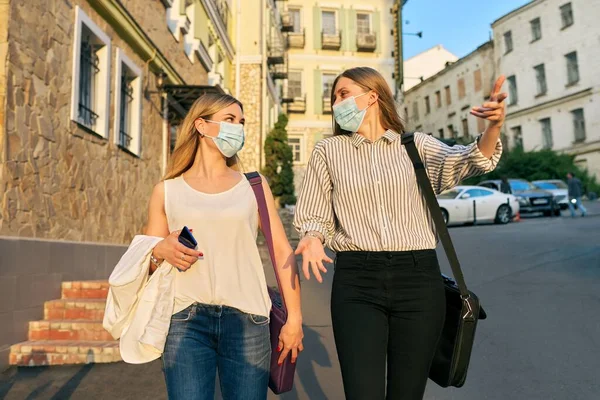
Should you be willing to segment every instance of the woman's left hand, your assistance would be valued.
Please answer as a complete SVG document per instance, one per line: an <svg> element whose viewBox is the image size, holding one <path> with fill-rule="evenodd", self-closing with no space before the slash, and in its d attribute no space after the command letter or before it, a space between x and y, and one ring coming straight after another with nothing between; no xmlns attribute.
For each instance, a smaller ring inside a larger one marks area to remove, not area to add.
<svg viewBox="0 0 600 400"><path fill-rule="evenodd" d="M281 352L278 362L281 365L290 352L292 353L291 362L295 363L299 353L303 350L303 343L302 345L303 334L302 323L288 320L281 330L279 337L279 342L277 350Z"/></svg>
<svg viewBox="0 0 600 400"><path fill-rule="evenodd" d="M505 107L504 100L509 96L505 93L501 93L501 88L506 79L504 75L501 75L496 81L489 100L479 107L473 107L470 112L471 115L490 121L490 126L502 127L505 117Z"/></svg>

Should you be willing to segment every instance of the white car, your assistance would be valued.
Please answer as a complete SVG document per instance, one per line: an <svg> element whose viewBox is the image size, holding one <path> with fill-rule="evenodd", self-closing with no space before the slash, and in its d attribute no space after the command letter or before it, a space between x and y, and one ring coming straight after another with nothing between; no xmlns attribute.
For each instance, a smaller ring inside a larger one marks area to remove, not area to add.
<svg viewBox="0 0 600 400"><path fill-rule="evenodd" d="M455 188L445 191L437 196L443 214L447 225L472 223L476 220L478 222L493 222L503 224L510 222L515 215L519 212L519 203L515 196L507 194L492 189L476 186L456 186Z"/></svg>
<svg viewBox="0 0 600 400"><path fill-rule="evenodd" d="M532 184L538 188L544 190L553 194L555 204L558 204L562 210L567 209L569 200L568 195L568 186L564 181L556 179L558 180L542 180L532 181Z"/></svg>

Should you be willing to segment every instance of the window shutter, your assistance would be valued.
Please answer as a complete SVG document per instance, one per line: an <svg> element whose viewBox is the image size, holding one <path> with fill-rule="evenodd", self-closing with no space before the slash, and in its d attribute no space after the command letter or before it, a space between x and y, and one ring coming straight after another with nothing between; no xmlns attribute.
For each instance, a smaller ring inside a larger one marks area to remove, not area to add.
<svg viewBox="0 0 600 400"><path fill-rule="evenodd" d="M322 28L321 19L321 9L315 6L313 9L313 36L314 46L315 50L321 50L322 45L321 40L322 42L321 32Z"/></svg>
<svg viewBox="0 0 600 400"><path fill-rule="evenodd" d="M376 39L376 52L380 54L382 47L381 43L380 24L380 11L377 10L372 14L371 29L375 35Z"/></svg>
<svg viewBox="0 0 600 400"><path fill-rule="evenodd" d="M315 69L314 72L313 88L314 98L314 112L318 115L323 114L323 110L322 93L323 93L322 84L321 72L319 69Z"/></svg>
<svg viewBox="0 0 600 400"><path fill-rule="evenodd" d="M356 30L357 18L356 11L353 9L349 9L348 12L347 34L346 37L347 38L345 48L356 53L357 49L357 28Z"/></svg>

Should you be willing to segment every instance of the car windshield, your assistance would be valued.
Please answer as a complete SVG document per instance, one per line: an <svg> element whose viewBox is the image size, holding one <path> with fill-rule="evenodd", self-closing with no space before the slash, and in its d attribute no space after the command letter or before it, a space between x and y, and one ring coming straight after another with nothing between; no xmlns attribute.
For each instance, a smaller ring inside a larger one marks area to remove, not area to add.
<svg viewBox="0 0 600 400"><path fill-rule="evenodd" d="M534 186L529 183L530 182L524 181L510 181L510 185L512 190L515 191L525 191L529 190L534 189Z"/></svg>
<svg viewBox="0 0 600 400"><path fill-rule="evenodd" d="M452 190L448 190L442 193L437 196L438 199L455 199L460 192L460 190L454 189L450 189Z"/></svg>
<svg viewBox="0 0 600 400"><path fill-rule="evenodd" d="M541 181L543 182L538 182L534 183L535 186L541 189L549 190L558 189L567 189L567 185L563 182L559 181L554 181L550 182L546 181Z"/></svg>

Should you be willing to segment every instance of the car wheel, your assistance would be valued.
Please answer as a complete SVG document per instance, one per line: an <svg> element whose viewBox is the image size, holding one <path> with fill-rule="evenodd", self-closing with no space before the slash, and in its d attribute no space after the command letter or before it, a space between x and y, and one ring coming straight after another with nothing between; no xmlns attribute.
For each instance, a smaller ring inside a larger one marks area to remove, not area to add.
<svg viewBox="0 0 600 400"><path fill-rule="evenodd" d="M498 208L496 215L495 222L499 224L507 224L511 219L512 210L511 209L508 205L504 204Z"/></svg>
<svg viewBox="0 0 600 400"><path fill-rule="evenodd" d="M560 216L562 215L560 206L559 208L555 208L554 213L555 216Z"/></svg>
<svg viewBox="0 0 600 400"><path fill-rule="evenodd" d="M441 209L441 210L445 224L448 225L449 220L449 216L448 212L444 209Z"/></svg>

